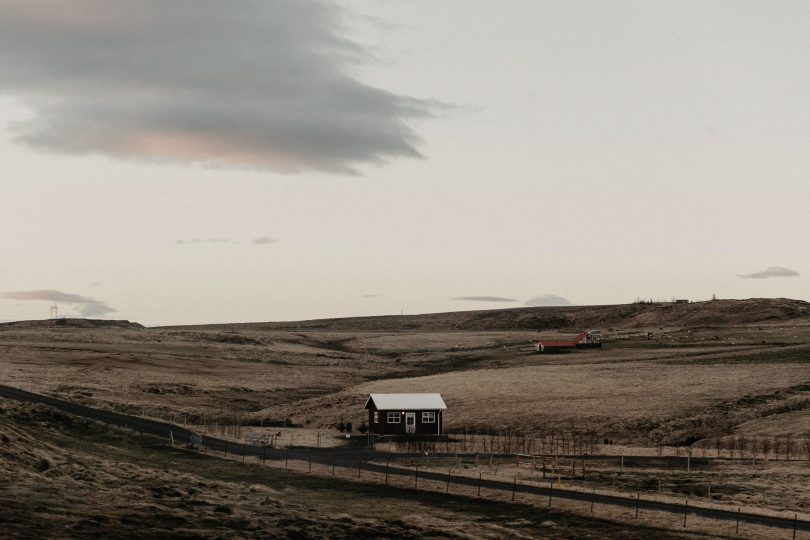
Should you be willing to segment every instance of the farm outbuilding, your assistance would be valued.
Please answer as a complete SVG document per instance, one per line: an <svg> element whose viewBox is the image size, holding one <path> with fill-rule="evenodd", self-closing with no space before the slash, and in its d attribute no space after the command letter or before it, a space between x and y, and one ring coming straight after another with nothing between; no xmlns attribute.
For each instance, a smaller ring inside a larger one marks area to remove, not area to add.
<svg viewBox="0 0 810 540"><path fill-rule="evenodd" d="M441 435L443 428L443 412L447 407L441 395L437 393L409 393L407 394L371 394L365 402L364 409L368 410L369 418L368 423L370 433L377 435Z"/></svg>
<svg viewBox="0 0 810 540"><path fill-rule="evenodd" d="M589 332L582 332L573 338L568 340L541 340L536 343L536 352L544 354L566 352L570 350L581 349L601 348L601 340L595 333Z"/></svg>

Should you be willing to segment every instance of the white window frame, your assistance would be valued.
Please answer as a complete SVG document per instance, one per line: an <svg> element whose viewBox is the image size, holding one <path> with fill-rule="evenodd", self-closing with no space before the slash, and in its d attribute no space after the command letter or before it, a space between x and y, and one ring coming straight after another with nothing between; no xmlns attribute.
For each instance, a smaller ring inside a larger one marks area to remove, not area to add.
<svg viewBox="0 0 810 540"><path fill-rule="evenodd" d="M391 424L396 423L401 423L401 413L397 411L388 411L386 417L387 423Z"/></svg>
<svg viewBox="0 0 810 540"><path fill-rule="evenodd" d="M374 411L373 416L373 423L379 423L379 413L378 411Z"/></svg>
<svg viewBox="0 0 810 540"><path fill-rule="evenodd" d="M436 423L436 412L434 411L424 411L423 410L421 419L422 423L429 423L431 424Z"/></svg>

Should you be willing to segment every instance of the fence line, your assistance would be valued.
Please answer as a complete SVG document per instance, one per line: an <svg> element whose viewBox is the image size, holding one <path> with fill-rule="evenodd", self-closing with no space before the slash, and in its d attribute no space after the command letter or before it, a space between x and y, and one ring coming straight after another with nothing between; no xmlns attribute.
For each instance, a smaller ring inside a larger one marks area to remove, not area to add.
<svg viewBox="0 0 810 540"><path fill-rule="evenodd" d="M518 493L545 496L551 501L553 497L577 501L594 502L616 506L683 514L685 524L687 515L692 515L729 521L737 521L794 530L810 531L810 521L798 519L796 514L793 518L696 506L683 506L664 502L597 493L594 489L592 493L563 489L550 483L548 487L518 483L515 478L512 483L494 480L423 471L420 476L418 466L412 470L364 461L372 457L376 459L387 459L386 453L350 454L324 450L319 451L296 449L284 451L262 447L254 447L206 436L202 439L202 452L220 451L227 455L242 457L242 462L249 455L265 463L268 459L284 460L286 468L290 459L307 461L311 470L312 463L320 464L331 463L332 467L356 468L359 478L364 470L387 475L413 477L416 488L420 478L425 481L447 482L448 490L451 483L476 488L480 491L482 487L494 491L511 493L515 498ZM104 422L137 432L150 434L166 439L176 440L178 444L190 444L198 434L183 427L140 417L96 409L55 398L0 385L0 396L18 400L48 405L69 413Z"/></svg>

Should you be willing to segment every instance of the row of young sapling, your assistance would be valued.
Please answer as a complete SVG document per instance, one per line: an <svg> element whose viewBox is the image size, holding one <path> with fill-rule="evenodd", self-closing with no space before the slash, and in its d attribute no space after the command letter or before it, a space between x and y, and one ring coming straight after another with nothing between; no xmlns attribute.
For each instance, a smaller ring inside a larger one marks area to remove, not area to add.
<svg viewBox="0 0 810 540"><path fill-rule="evenodd" d="M430 439L421 437L417 440L404 438L387 442L389 451L405 452L434 453L474 452L504 454L561 455L580 455L597 453L606 441L593 431L553 431L545 434L512 432L497 434L477 434L465 432ZM748 436L742 435L705 438L688 445L675 446L675 455L713 458L791 460L810 460L810 439L785 434L770 436ZM298 427L289 419L260 421L249 419L240 411L231 411L211 417L157 410L149 411L143 408L142 415L158 418L171 422L194 426L198 431L231 439L243 439L256 427ZM663 454L664 445L657 445L658 455Z"/></svg>
<svg viewBox="0 0 810 540"><path fill-rule="evenodd" d="M810 461L810 438L800 438L787 434L772 436L735 436L717 437L700 440L687 447L678 450L679 455L682 451L686 455L705 457L740 459L806 460Z"/></svg>
<svg viewBox="0 0 810 540"><path fill-rule="evenodd" d="M407 438L394 439L387 444L390 451L410 453L417 452L443 453L470 452L506 454L555 455L587 455L601 452L606 441L594 432L567 431L528 435L519 433L491 434L452 434L445 437L411 439ZM810 460L810 438L800 438L788 434L772 436L731 436L702 439L690 445L673 447L675 455L714 458L790 460ZM658 455L663 454L664 446L658 445Z"/></svg>
<svg viewBox="0 0 810 540"><path fill-rule="evenodd" d="M230 439L241 440L254 432L256 428L299 427L290 419L255 419L247 417L243 411L228 411L215 415L180 413L165 409L142 406L137 410L124 410L124 412L138 414L144 417L154 418L171 423L186 426L196 431L213 436Z"/></svg>
<svg viewBox="0 0 810 540"><path fill-rule="evenodd" d="M434 437L421 437L417 439L401 438L391 440L388 444L390 451L411 453L415 452L444 453L472 452L502 454L559 455L579 455L595 453L601 441L596 432L554 432L547 434L535 434L529 435L513 432L502 434L479 434L465 433Z"/></svg>

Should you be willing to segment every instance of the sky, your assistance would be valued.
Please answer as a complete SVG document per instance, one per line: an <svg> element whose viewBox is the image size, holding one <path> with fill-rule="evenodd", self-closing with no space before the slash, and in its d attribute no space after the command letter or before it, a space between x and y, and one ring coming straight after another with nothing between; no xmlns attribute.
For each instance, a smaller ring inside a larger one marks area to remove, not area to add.
<svg viewBox="0 0 810 540"><path fill-rule="evenodd" d="M550 305L627 303L637 299L787 297L810 300L808 235L810 224L810 5L802 1L528 1L476 2L471 0L350 2L177 0L122 3L94 0L0 0L0 321L47 318L54 302L64 316L127 319L150 325L284 320Z"/></svg>

